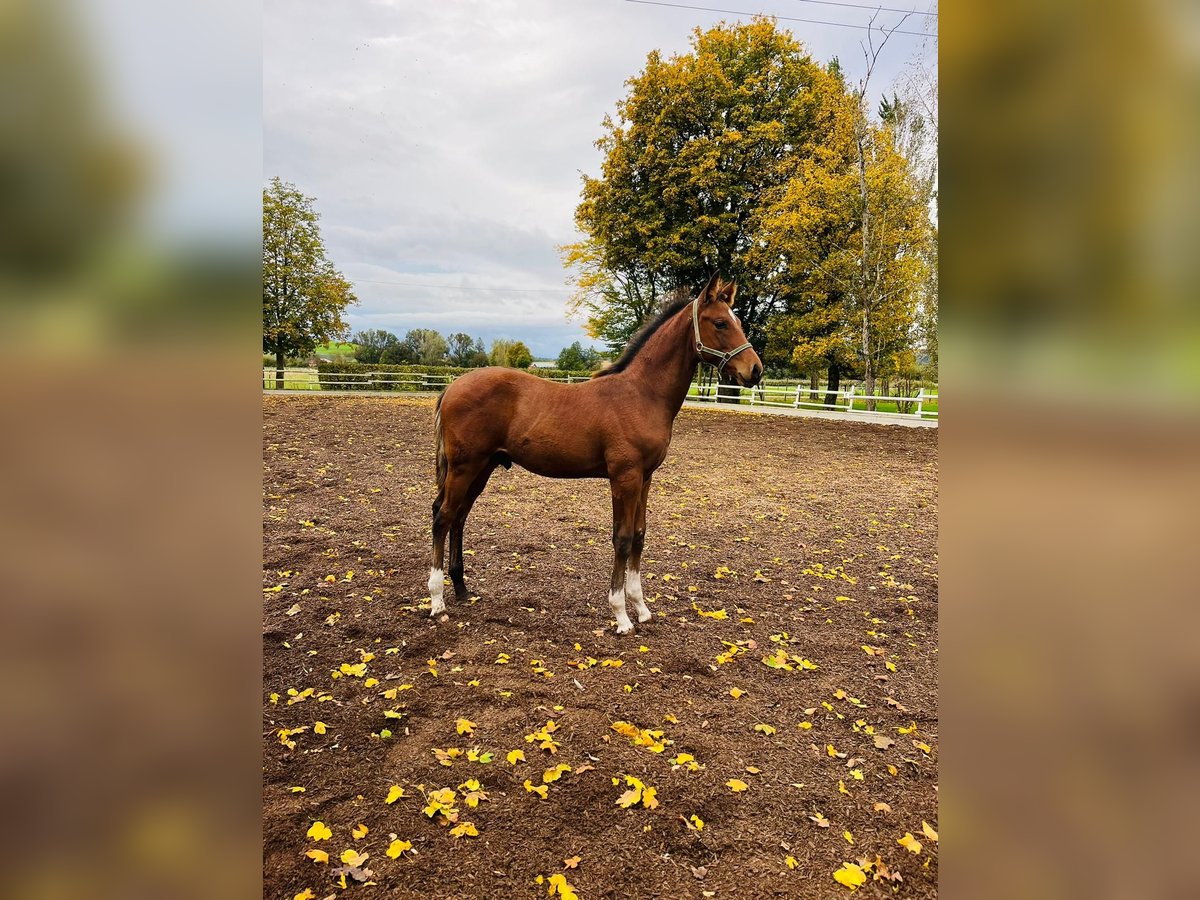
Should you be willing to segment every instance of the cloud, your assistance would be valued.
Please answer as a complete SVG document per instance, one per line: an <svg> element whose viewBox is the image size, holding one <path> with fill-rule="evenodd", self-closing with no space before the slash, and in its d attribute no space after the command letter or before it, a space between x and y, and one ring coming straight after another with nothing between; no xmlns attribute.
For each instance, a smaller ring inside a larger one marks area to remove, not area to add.
<svg viewBox="0 0 1200 900"><path fill-rule="evenodd" d="M348 314L352 327L427 327L525 339L537 355L550 356L575 339L589 343L579 324L565 319L568 290L556 247L577 238L573 218L583 172L598 173L601 122L625 91L624 81L640 70L650 49L685 53L692 27L713 25L722 15L602 0L512 0L482 4L304 0L266 0L264 7L264 179L277 174L316 198L329 255L354 284L361 303ZM819 60L838 55L853 74L861 31L796 24L797 34ZM899 44L878 84L889 82L912 50ZM857 20L848 9L834 19ZM455 285L460 288L411 286L417 284Z"/></svg>

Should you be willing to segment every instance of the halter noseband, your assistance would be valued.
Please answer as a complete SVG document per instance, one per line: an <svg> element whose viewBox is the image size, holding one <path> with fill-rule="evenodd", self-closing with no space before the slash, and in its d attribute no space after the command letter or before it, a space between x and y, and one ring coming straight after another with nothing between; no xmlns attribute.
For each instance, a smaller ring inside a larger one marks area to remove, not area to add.
<svg viewBox="0 0 1200 900"><path fill-rule="evenodd" d="M724 366L736 356L745 350L751 348L752 344L748 341L734 349L726 352L706 346L702 341L700 335L698 315L698 309L699 297L692 304L692 317L696 348L701 357L701 361L707 361L715 367L720 376ZM714 363L710 360L704 360L703 353L708 353L717 357L718 362Z"/></svg>

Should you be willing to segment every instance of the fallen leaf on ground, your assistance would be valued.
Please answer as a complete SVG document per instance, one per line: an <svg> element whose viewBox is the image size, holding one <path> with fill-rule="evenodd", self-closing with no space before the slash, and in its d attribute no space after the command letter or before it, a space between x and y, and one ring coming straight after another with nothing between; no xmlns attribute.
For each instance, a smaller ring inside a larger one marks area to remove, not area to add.
<svg viewBox="0 0 1200 900"><path fill-rule="evenodd" d="M853 890L866 883L867 879L863 869L859 866L853 863L845 862L840 869L834 872L833 876L835 880Z"/></svg>

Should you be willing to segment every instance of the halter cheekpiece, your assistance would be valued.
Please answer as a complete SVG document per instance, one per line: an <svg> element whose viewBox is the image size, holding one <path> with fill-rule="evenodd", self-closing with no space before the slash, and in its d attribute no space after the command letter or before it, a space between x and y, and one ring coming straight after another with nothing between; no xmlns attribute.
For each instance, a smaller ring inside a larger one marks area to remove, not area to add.
<svg viewBox="0 0 1200 900"><path fill-rule="evenodd" d="M722 374L723 367L736 356L745 350L751 348L752 344L748 341L734 349L726 352L706 346L701 340L699 327L698 312L699 296L692 302L692 319L693 323L696 349L701 356L701 360L708 362L716 368L718 375ZM708 353L716 357L718 361L715 363L711 360L705 360L703 354Z"/></svg>

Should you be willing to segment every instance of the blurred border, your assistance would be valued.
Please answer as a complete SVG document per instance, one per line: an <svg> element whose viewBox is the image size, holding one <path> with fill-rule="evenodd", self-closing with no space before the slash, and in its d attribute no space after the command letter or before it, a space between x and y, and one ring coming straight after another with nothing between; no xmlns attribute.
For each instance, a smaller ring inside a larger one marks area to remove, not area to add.
<svg viewBox="0 0 1200 900"><path fill-rule="evenodd" d="M261 105L260 7L240 0L195 2L12 0L0 5L0 292L0 387L6 422L0 448L0 580L6 626L0 630L4 739L0 754L0 793L7 799L0 848L9 861L3 894L25 898L97 896L236 897L260 894L259 798L261 794L260 579L261 490L258 316L260 287Z"/></svg>
<svg viewBox="0 0 1200 900"><path fill-rule="evenodd" d="M1200 174L1196 147L1200 92L1200 15L1195 4L1027 2L946 8L940 59L943 74L941 336L945 413L941 420L943 589L941 593L944 808L939 824L949 850L940 872L950 893L982 897L1148 897L1192 893L1184 858L1196 828L1186 802L1198 782L1191 737L1200 685L1200 644L1190 623L1197 591L1188 568L1200 481Z"/></svg>

